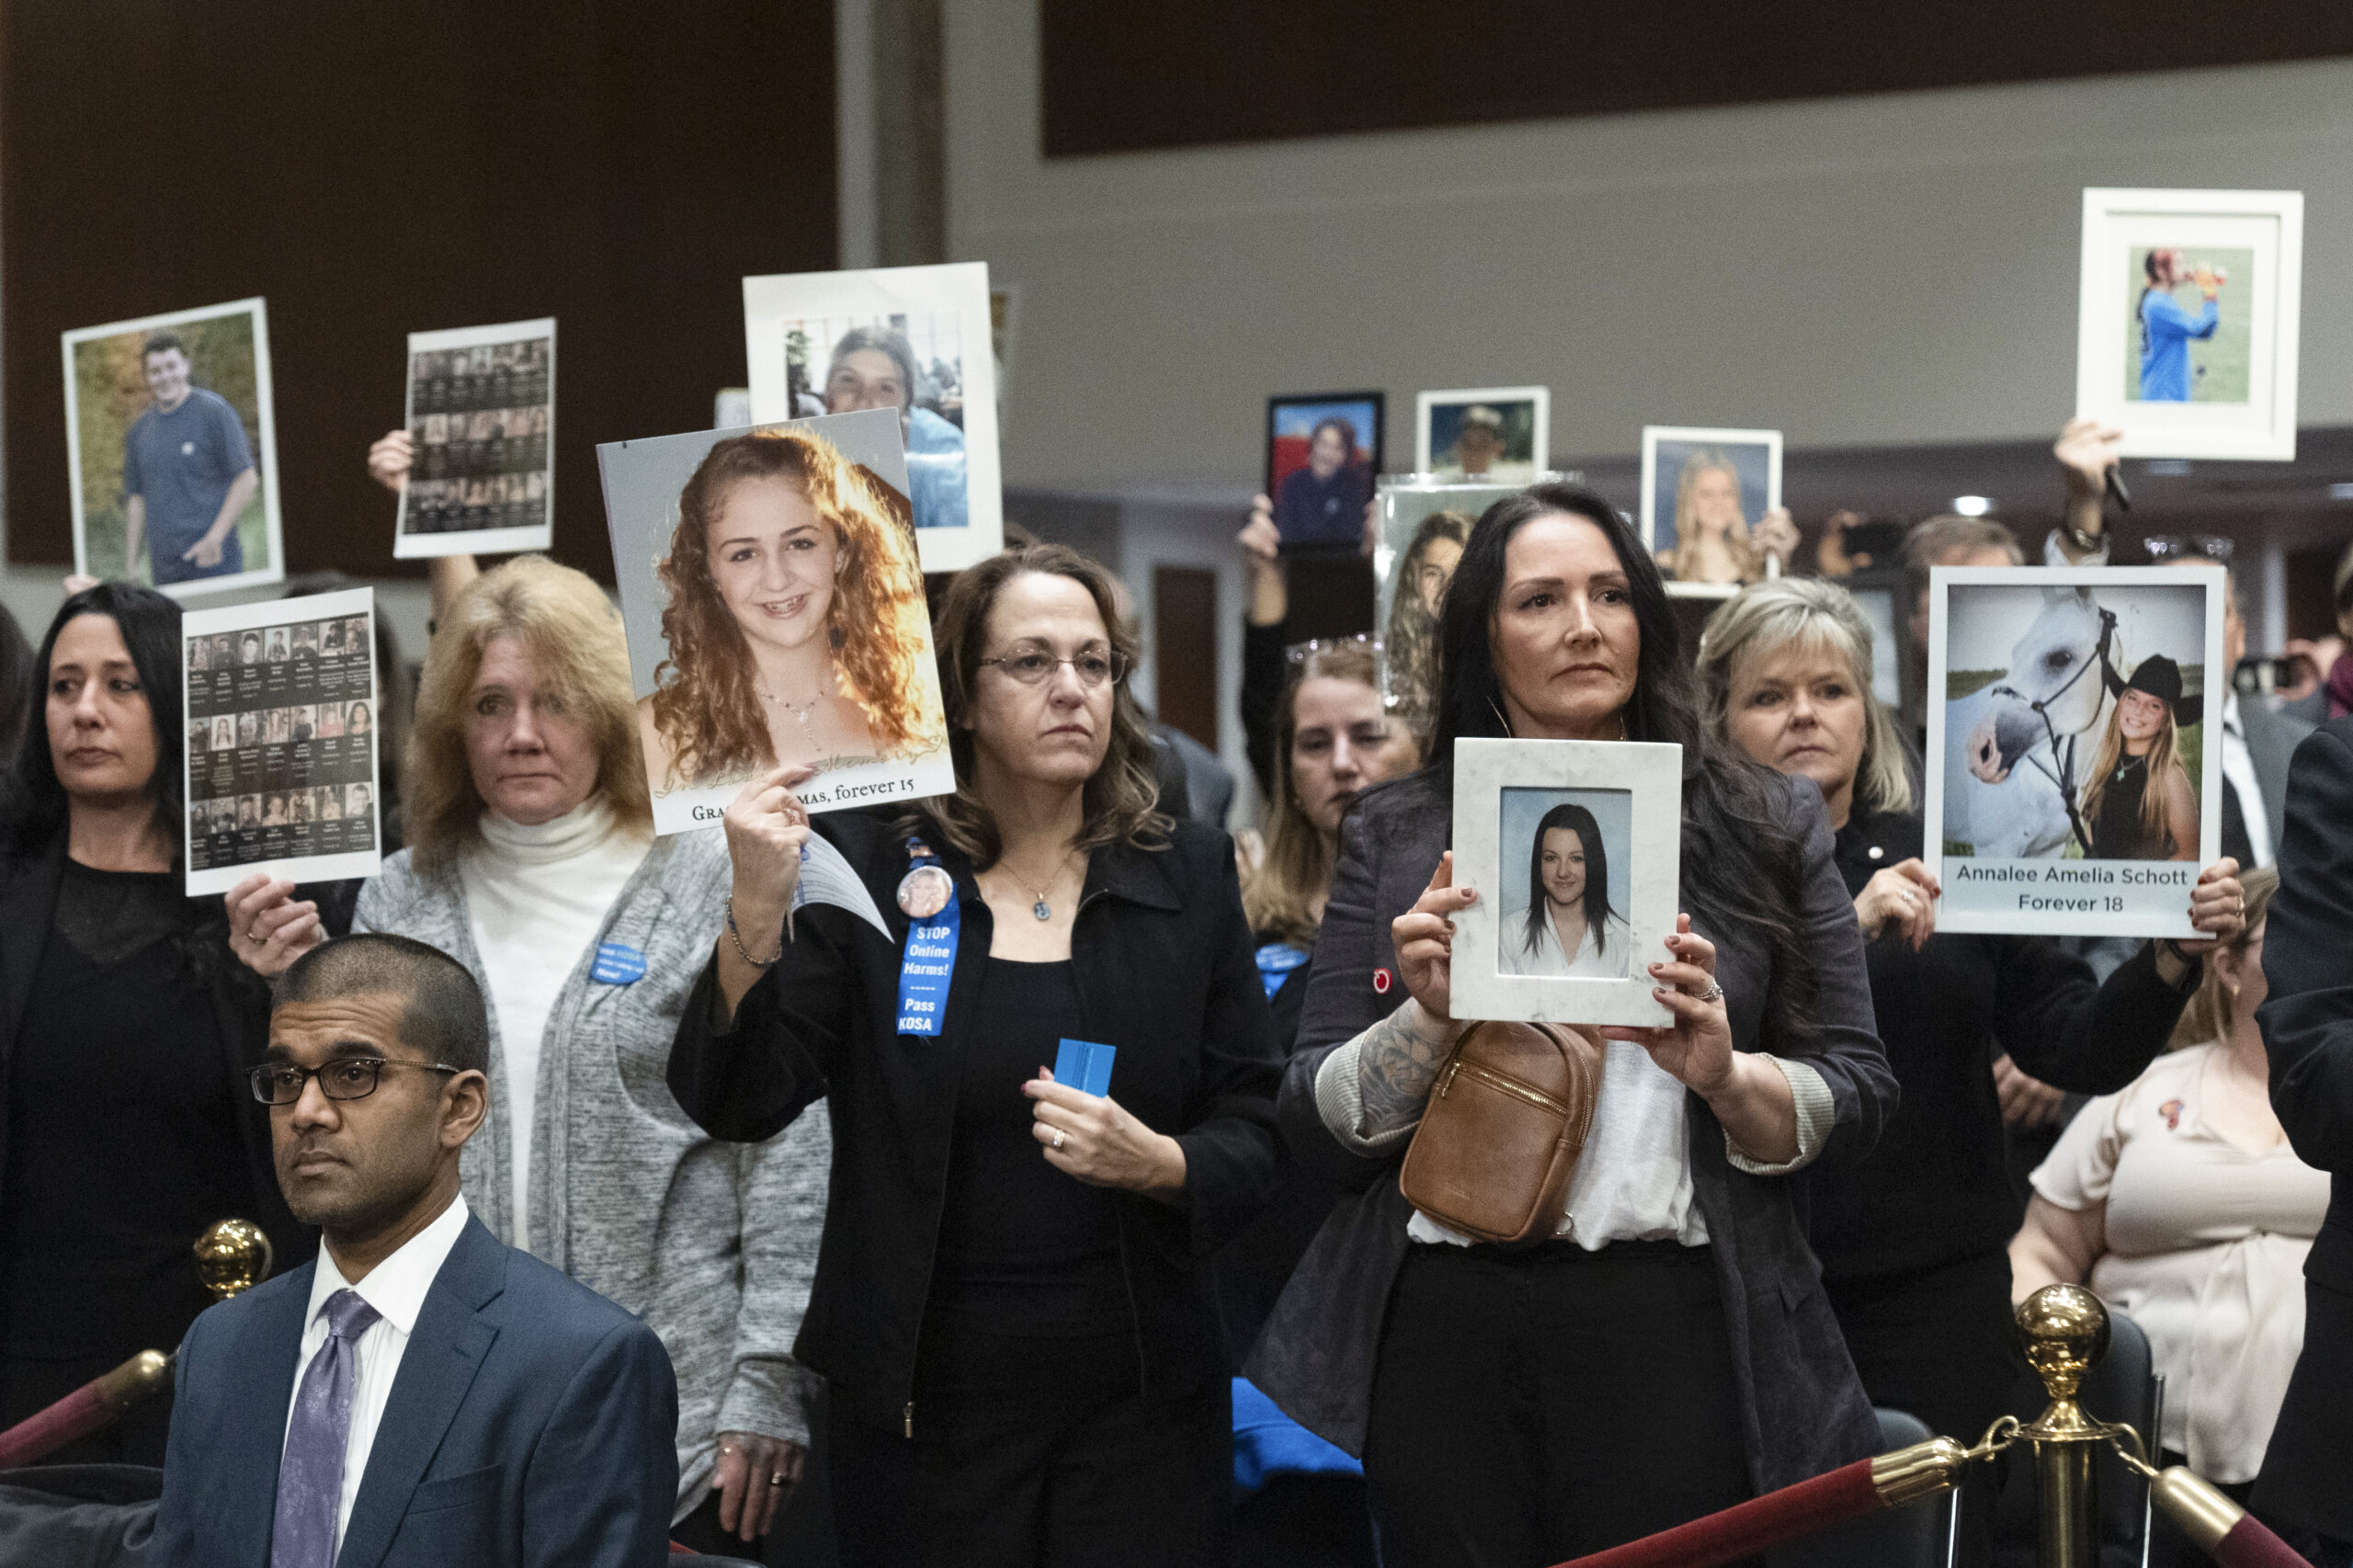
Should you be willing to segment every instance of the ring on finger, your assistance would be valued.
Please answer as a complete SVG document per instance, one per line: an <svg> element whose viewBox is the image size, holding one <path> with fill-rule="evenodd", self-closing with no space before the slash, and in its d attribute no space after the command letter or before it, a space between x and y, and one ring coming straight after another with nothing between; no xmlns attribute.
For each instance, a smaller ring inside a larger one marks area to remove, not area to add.
<svg viewBox="0 0 2353 1568"><path fill-rule="evenodd" d="M780 1472L771 1473L768 1479L768 1484L774 1487L782 1487L786 1483L786 1476Z"/></svg>
<svg viewBox="0 0 2353 1568"><path fill-rule="evenodd" d="M1722 985L1711 977L1706 990L1688 994L1703 1003L1713 1002L1722 997L1724 994Z"/></svg>
<svg viewBox="0 0 2353 1568"><path fill-rule="evenodd" d="M1053 1149L1060 1150L1064 1146L1066 1140L1066 1133L1064 1130L1057 1129L1054 1133L1050 1145Z"/></svg>

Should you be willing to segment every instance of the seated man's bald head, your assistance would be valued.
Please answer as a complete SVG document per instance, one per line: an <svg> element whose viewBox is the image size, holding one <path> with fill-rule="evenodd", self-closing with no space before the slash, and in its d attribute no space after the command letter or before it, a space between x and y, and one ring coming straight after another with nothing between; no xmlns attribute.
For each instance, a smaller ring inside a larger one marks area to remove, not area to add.
<svg viewBox="0 0 2353 1568"><path fill-rule="evenodd" d="M281 976L274 1005L316 1002L365 994L392 994L407 999L402 1024L402 1042L429 1060L464 1070L488 1071L489 1027L485 1004L475 980L462 965L438 949L408 937L381 933L361 933L328 941L303 955Z"/></svg>

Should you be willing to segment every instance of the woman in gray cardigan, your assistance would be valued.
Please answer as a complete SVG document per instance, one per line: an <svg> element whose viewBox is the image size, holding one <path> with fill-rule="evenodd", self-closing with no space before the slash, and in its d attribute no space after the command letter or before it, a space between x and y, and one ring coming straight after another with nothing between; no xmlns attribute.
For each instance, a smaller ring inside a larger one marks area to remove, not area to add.
<svg viewBox="0 0 2353 1568"><path fill-rule="evenodd" d="M1349 1188L1295 1273L1246 1371L1294 1419L1362 1458L1390 1568L1555 1562L1635 1539L1869 1454L1876 1430L1790 1201L1789 1173L1868 1153L1896 1096L1875 1031L1859 930L1835 864L1822 799L1710 744L1697 723L1659 572L1615 511L1589 491L1547 484L1493 506L1473 530L1441 610L1438 724L1430 767L1368 792L1349 816L1279 1111L1294 1157ZM1610 1029L1601 1093L1580 1165L1552 1239L1513 1248L1472 1244L1407 1204L1395 1176L1442 1063L1463 1026L1449 1015L1451 916L1491 891L1450 884L1451 743L1462 735L1678 742L1684 748L1681 929L1642 960L1674 1027Z"/></svg>
<svg viewBox="0 0 2353 1568"><path fill-rule="evenodd" d="M763 1535L799 1471L807 1437L799 1368L789 1353L807 1301L825 1206L830 1142L825 1118L807 1117L766 1143L727 1143L708 1137L683 1114L665 1084L665 1061L703 957L718 937L731 863L716 829L654 840L623 638L607 599L586 576L540 557L523 557L474 580L449 608L426 658L406 774L409 843L360 893L353 929L405 935L447 951L473 972L492 1009L494 1119L462 1162L465 1201L494 1230L646 1319L665 1341L678 1376L679 1540L712 1553ZM232 928L249 964L275 975L324 936L315 909L285 882L255 877L228 895Z"/></svg>

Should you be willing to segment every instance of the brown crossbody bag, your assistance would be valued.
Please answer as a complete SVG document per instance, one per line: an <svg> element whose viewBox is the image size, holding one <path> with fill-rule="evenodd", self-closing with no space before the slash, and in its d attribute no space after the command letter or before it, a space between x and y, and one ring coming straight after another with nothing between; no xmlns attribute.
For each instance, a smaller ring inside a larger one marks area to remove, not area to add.
<svg viewBox="0 0 2353 1568"><path fill-rule="evenodd" d="M1590 1130L1606 1056L1603 1041L1580 1030L1549 1024L1488 1021L1474 1024L1462 1035L1439 1073L1399 1175L1404 1197L1433 1221L1483 1242L1506 1243L1549 1239L1560 1226L1569 1186Z"/></svg>

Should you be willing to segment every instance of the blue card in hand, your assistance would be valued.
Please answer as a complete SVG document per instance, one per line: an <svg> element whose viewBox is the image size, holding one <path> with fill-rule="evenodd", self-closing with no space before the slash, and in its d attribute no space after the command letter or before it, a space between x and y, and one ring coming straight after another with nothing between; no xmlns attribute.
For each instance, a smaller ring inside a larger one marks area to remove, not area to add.
<svg viewBox="0 0 2353 1568"><path fill-rule="evenodd" d="M1064 1038L1060 1040L1053 1073L1054 1080L1098 1097L1108 1094L1116 1047Z"/></svg>

